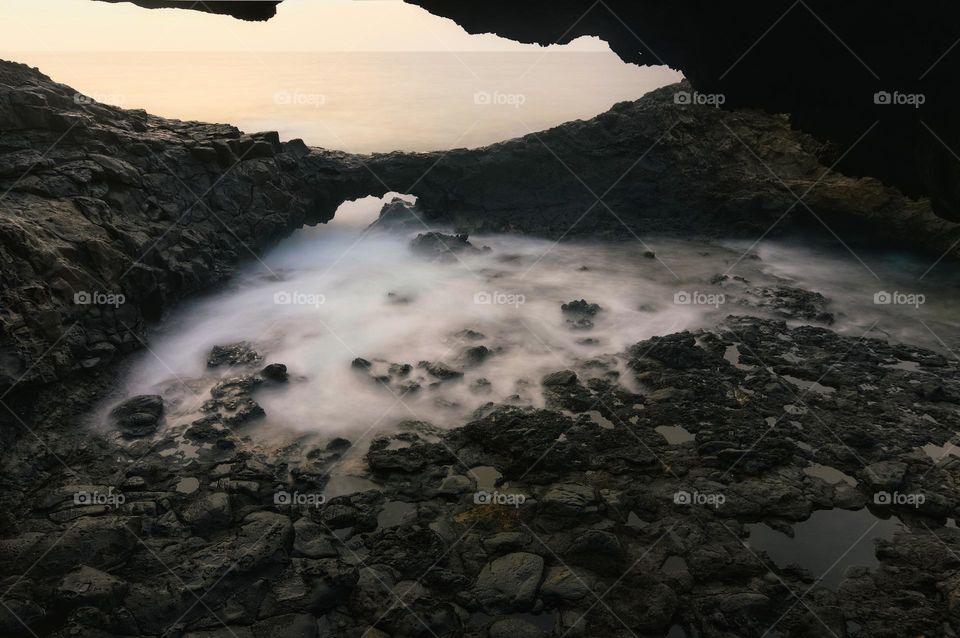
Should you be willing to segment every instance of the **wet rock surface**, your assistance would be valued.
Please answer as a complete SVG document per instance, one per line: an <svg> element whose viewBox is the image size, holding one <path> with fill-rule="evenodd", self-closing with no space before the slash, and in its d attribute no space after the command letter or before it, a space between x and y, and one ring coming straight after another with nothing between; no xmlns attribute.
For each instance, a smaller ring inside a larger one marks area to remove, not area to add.
<svg viewBox="0 0 960 638"><path fill-rule="evenodd" d="M109 390L109 366L143 344L144 328L175 301L226 278L240 260L304 224L327 221L342 200L385 191L358 158L217 125L173 121L90 102L25 66L0 65L0 187L9 192L0 221L0 388L4 393L0 489L0 630L4 635L375 636L660 636L677 627L705 636L820 635L886 636L956 634L959 460L922 451L955 440L960 398L958 362L922 348L840 336L826 328L736 317L703 331L658 336L607 356L627 365L623 379L601 358L524 384L542 407L484 404L468 423L401 422L390 434L319 442L306 437L282 446L257 442L257 425L266 414L256 396L292 379L281 363L265 363L250 343L225 344L210 352L210 369L219 375L189 423L176 421L184 396L152 395L119 398L111 413L78 416ZM814 208L940 254L957 236L956 226L873 181L827 172L818 143L792 130L785 117L676 106L672 87L592 119L483 149L436 154L389 154L365 159L399 193L415 182L422 216L468 229L524 231L557 236L625 169L637 170L606 198L632 228L701 233L763 231L795 201L788 189L807 190ZM845 564L836 588L803 564L779 562L751 542L752 524L792 535L815 513L841 510L900 521L898 530L871 542L873 565ZM452 384L499 352L496 344L474 344L449 361L409 363L356 358L351 370L400 395L437 384ZM796 322L831 323L829 304L819 293L789 287L759 288L741 280L729 284L736 301ZM454 259L477 250L465 236L427 234L417 242L431 258ZM350 462L372 489L325 490ZM623 236L623 223L611 217L576 232ZM604 315L583 299L570 317L583 328ZM581 188L553 152L595 188ZM482 396L491 382L477 377L469 389Z"/></svg>
<svg viewBox="0 0 960 638"><path fill-rule="evenodd" d="M960 536L952 521L960 509L960 458L933 459L920 448L953 440L960 406L960 364L923 348L840 336L826 328L733 316L714 328L653 338L621 353L632 380L589 376L580 368L554 371L541 380L546 409L493 404L462 426L444 430L413 420L367 442L345 440L265 448L230 428L219 404L211 428L233 442L215 454L161 456L164 440L175 435L167 422L136 440L85 433L53 442L65 465L24 442L3 451L6 518L0 543L0 568L6 577L4 635L29 635L12 613L43 635L211 635L664 636L675 626L703 636L822 635L885 636L950 635ZM894 517L900 522L868 545L869 564L839 561L828 579L805 564L801 553L787 562L764 551L756 524L789 535L807 533L803 522L841 511L859 512L866 522ZM373 489L326 497L323 492L338 459L358 447ZM211 401L252 400L264 379L254 373L224 378ZM162 397L135 397L120 404L122 414L152 414ZM692 436L669 442L656 428L681 427ZM736 363L725 356L732 344L740 351ZM588 417L596 411L610 426Z"/></svg>
<svg viewBox="0 0 960 638"><path fill-rule="evenodd" d="M445 262L453 262L459 259L461 255L477 254L482 251L470 242L466 234L449 235L438 232L419 233L410 243L410 247L413 252L427 259Z"/></svg>
<svg viewBox="0 0 960 638"><path fill-rule="evenodd" d="M33 407L27 395L58 380L74 381L112 373L124 356L145 346L147 326L178 301L227 279L242 260L252 258L301 226L329 221L342 201L394 191L417 195L416 216L426 224L444 224L465 232L524 232L553 237L589 236L622 239L651 231L689 236L759 236L790 210L774 230L784 233L821 226L805 217L791 191L806 192L805 202L835 229L854 224L860 237L874 237L937 255L955 252L960 226L935 216L926 200L913 201L872 179L848 177L829 170L822 144L792 129L787 118L753 111L728 112L704 106L676 104L675 93L690 89L683 84L654 91L638 101L620 104L598 117L483 148L435 153L393 153L365 156L309 148L300 140L281 141L276 132L245 133L231 126L172 120L100 104L24 65L0 61L0 187L6 192L0 225L0 391L14 390L6 400L26 410ZM429 258L457 260L475 249L465 237L428 231L419 241ZM596 200L594 193L606 192L604 202L616 215L597 210L587 222L577 222Z"/></svg>

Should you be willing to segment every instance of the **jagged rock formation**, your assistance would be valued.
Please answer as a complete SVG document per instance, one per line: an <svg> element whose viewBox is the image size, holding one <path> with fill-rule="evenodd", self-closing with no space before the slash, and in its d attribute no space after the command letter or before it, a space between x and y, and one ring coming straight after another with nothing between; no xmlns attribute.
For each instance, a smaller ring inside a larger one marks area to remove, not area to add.
<svg viewBox="0 0 960 638"><path fill-rule="evenodd" d="M205 288L229 275L238 262L250 258L300 226L328 221L342 201L383 190L351 155L310 149L298 140L281 143L276 133L245 135L232 126L168 120L95 102L23 65L0 64L0 193L0 259L2 274L0 325L0 389L18 380L26 384L51 380L71 370L95 368L141 345L143 320L155 319L176 299Z"/></svg>
<svg viewBox="0 0 960 638"><path fill-rule="evenodd" d="M447 430L409 421L399 431L353 442L298 436L290 446L261 445L235 428L190 427L199 446L194 457L158 453L179 436L175 426L150 435L148 453L107 433L70 427L49 441L64 467L29 438L2 450L5 471L0 477L0 563L6 590L0 621L3 636L161 636L268 638L274 636L430 636L458 638L697 635L714 638L845 636L868 638L954 635L957 619L960 532L947 519L960 515L960 459L928 457L917 446L951 441L960 394L959 363L921 348L835 335L828 329L734 316L713 329L654 337L625 351L626 374L592 360L544 378L544 395L558 403L547 409L487 404L467 424ZM352 448L376 488L322 500L321 493L344 452ZM827 558L822 569L813 569L810 551L779 555L761 541L765 530ZM671 442L661 430L680 427L689 435ZM589 416L593 409L609 420L605 428ZM730 345L740 348L732 361L725 356Z"/></svg>
<svg viewBox="0 0 960 638"><path fill-rule="evenodd" d="M599 35L624 61L640 64L665 64L682 71L700 93L723 93L726 108L756 107L775 113L790 113L795 125L823 140L832 140L846 148L878 123L838 165L846 174L873 175L911 195L930 195L939 214L960 219L960 161L960 126L954 112L960 93L956 79L960 70L960 55L955 47L960 7L950 3L930 3L910 8L894 3L775 0L761 3L708 3L692 0L668 2L621 0L587 3L570 0L533 0L520 6L509 0L490 0L480 3L439 0L407 0L437 15L453 19L470 33L494 33L511 39L542 44L563 43L584 35ZM924 94L925 102L918 107L874 103L874 93Z"/></svg>
<svg viewBox="0 0 960 638"><path fill-rule="evenodd" d="M211 13L229 15L235 18L251 21L264 21L276 16L276 7L283 0L218 0L206 2L201 1L193 2L185 2L174 0L97 0L105 2L122 2L129 1L138 6L150 9L172 8L187 9Z"/></svg>
<svg viewBox="0 0 960 638"><path fill-rule="evenodd" d="M816 216L833 228L856 227L856 236L885 240L942 255L960 235L960 226L934 215L927 200L914 201L870 178L855 179L827 169L839 151L791 128L788 118L751 110L730 111L675 103L675 96L691 91L684 83L659 89L636 101L617 104L611 110L587 121L578 121L480 149L449 151L418 185L419 205L430 218L449 222L466 231L522 231L558 237L590 233L621 237L661 231L689 236L708 235L759 237L779 219L775 231L801 225L824 230ZM378 170L392 160L390 155L374 158L370 165Z"/></svg>
<svg viewBox="0 0 960 638"><path fill-rule="evenodd" d="M682 71L700 93L723 93L726 108L755 107L775 113L791 113L794 124L823 140L849 147L875 123L879 123L841 161L838 168L849 174L874 176L912 196L929 195L939 215L960 220L960 161L960 126L954 113L960 94L956 80L960 69L954 25L960 21L960 8L948 2L929 3L907 9L896 3L773 0L765 3L705 3L698 0L671 1L608 0L594 3L575 0L487 0L481 3L452 0L404 0L455 21L470 33L493 33L513 40L542 44L565 43L584 35L600 36L625 61L638 64L665 64ZM272 2L228 3L186 3L196 10L229 12L219 5L241 5L268 18L275 9ZM925 102L918 107L874 103L874 93L924 94ZM168 5L154 0L136 0L140 6Z"/></svg>
<svg viewBox="0 0 960 638"><path fill-rule="evenodd" d="M520 231L559 237L589 234L621 237L648 232L758 237L776 223L776 232L803 223L819 228L807 206L834 228L855 224L858 233L943 255L960 235L958 226L932 215L927 201L912 201L874 180L848 178L825 168L836 152L791 129L786 117L675 104L674 95L689 86L665 87L636 102L619 104L603 115L480 149L433 153L394 153L364 156L308 148L298 140L281 142L276 133L244 134L232 126L176 121L99 104L21 64L0 64L0 239L0 328L0 393L16 382L21 391L67 374L100 367L143 344L143 322L158 318L173 302L224 279L233 269L301 226L329 221L342 201L394 191L416 194L426 220L472 230Z"/></svg>

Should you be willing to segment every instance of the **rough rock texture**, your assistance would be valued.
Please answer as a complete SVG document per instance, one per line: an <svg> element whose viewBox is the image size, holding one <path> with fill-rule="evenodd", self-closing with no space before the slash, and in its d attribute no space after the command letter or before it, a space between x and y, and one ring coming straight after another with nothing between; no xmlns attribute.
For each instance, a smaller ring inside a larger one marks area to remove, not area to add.
<svg viewBox="0 0 960 638"><path fill-rule="evenodd" d="M144 322L158 318L174 301L224 279L241 260L255 259L259 252L301 226L330 220L341 201L384 189L351 155L309 149L298 140L281 143L275 132L246 135L230 126L168 120L95 102L25 66L0 62L0 253L0 394L19 379L21 392L77 371L96 369L142 345Z"/></svg>
<svg viewBox="0 0 960 638"><path fill-rule="evenodd" d="M625 61L640 64L666 64L681 71L700 93L725 95L724 108L756 107L775 113L790 113L796 125L822 139L836 141L843 149L865 137L838 165L846 173L875 176L914 196L929 195L942 215L960 219L960 166L955 157L960 145L960 130L954 108L960 97L956 78L960 69L960 56L954 55L960 7L951 3L933 3L915 7L858 0L845 2L776 0L760 3L706 3L699 1L609 0L595 5L574 0L531 0L519 6L511 0L491 0L481 3L440 0L407 0L437 15L453 19L470 33L493 33L515 40L542 44L564 43L585 35L598 35ZM874 103L875 92L922 93L926 99L921 108Z"/></svg>
<svg viewBox="0 0 960 638"><path fill-rule="evenodd" d="M934 459L916 448L954 440L960 395L960 364L928 350L836 335L828 329L734 316L713 328L641 341L622 354L639 395L587 364L552 375L544 389L580 387L590 402L555 410L489 405L467 423L446 431L410 421L390 436L374 437L362 462L378 488L316 501L347 442L324 443L301 436L290 447L263 446L228 429L229 447L202 445L192 457L154 452L178 437L175 429L153 433L148 451L122 439L89 431L65 432L50 442L62 466L31 439L2 450L0 564L6 594L0 624L4 636L35 635L360 636L665 636L672 627L714 638L837 636L882 637L953 635L960 624L955 613L960 532L946 519L960 515L960 459ZM805 567L801 553L785 562L768 555L753 537L758 523L793 535L813 514L853 513L866 519L849 541L890 515L902 522L897 532L863 542L875 564L841 564L835 586ZM807 473L814 464L834 467L852 480L833 482ZM881 492L925 495L918 506L878 501ZM670 443L657 429L680 425L695 436L684 443ZM478 467L493 467L502 477L492 486L482 486ZM690 495L724 496L721 504L691 500ZM598 410L612 425L603 428L586 415ZM742 354L734 363L723 356L731 344ZM796 380L820 381L820 389L801 388Z"/></svg>
<svg viewBox="0 0 960 638"><path fill-rule="evenodd" d="M754 107L775 113L790 113L798 126L824 140L837 141L843 149L859 142L846 156L838 157L840 169L850 174L875 176L913 196L929 195L940 215L960 220L960 165L955 158L960 145L960 129L953 108L960 99L956 78L960 69L960 56L953 55L960 8L946 1L906 9L897 3L774 0L762 3L706 3L695 0L683 0L666 3L646 0L610 0L593 4L575 0L525 0L520 6L512 0L488 0L482 3L441 0L405 0L458 23L471 34L491 33L522 42L560 45L585 35L599 36L625 61L638 64L665 64L680 70L700 93L724 95L724 108ZM264 18L273 14L272 2L239 3L180 3L200 11L233 12L218 5L245 5ZM925 101L918 107L875 103L875 93L923 94ZM171 3L139 0L140 6L159 6Z"/></svg>
<svg viewBox="0 0 960 638"><path fill-rule="evenodd" d="M869 178L854 179L826 169L834 152L790 127L788 119L755 111L732 112L706 107L675 104L673 95L690 87L682 84L662 88L637 101L622 103L592 120L575 122L477 150L455 150L448 153L418 187L419 204L431 219L449 222L465 231L521 231L563 237L591 234L623 239L653 233L758 237L776 223L774 234L801 226L826 232L819 219L849 241L868 236L943 255L960 236L960 226L933 215L928 200L913 201Z"/></svg>
<svg viewBox="0 0 960 638"><path fill-rule="evenodd" d="M148 9L171 8L189 9L211 13L222 14L249 21L263 21L275 17L277 5L283 0L222 0L190 2L183 2L175 0L97 0L104 2L129 2Z"/></svg>
<svg viewBox="0 0 960 638"><path fill-rule="evenodd" d="M931 214L928 201L911 201L874 180L847 178L823 166L823 146L791 129L786 117L675 104L674 95L686 86L667 87L593 118L484 148L438 153L359 156L308 148L298 140L281 143L276 133L243 134L234 127L170 120L95 103L23 64L0 63L0 206L0 396L14 406L52 380L95 373L143 344L145 326L178 300L225 279L242 260L249 260L302 225L328 221L343 200L393 191L413 193L427 221L473 230L521 231L559 237L589 234L622 238L645 232L758 237L777 222L774 232L820 226L806 206L838 232L855 225L860 239L872 236L942 256L960 236L960 228ZM18 418L33 422L33 400ZM806 193L805 204L797 204L794 194Z"/></svg>

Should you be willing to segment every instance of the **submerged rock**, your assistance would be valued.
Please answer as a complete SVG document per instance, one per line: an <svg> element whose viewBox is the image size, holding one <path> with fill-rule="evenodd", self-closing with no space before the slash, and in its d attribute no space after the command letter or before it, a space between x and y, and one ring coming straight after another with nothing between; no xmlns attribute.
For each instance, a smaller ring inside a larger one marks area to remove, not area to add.
<svg viewBox="0 0 960 638"><path fill-rule="evenodd" d="M419 233L410 243L410 248L414 253L430 260L435 260L443 262L453 262L458 260L460 255L480 254L484 251L477 248L469 242L467 234L449 235L437 232Z"/></svg>
<svg viewBox="0 0 960 638"><path fill-rule="evenodd" d="M394 198L382 207L377 220L371 225L372 227L393 230L421 230L427 227L427 223L424 221L422 213L416 205L398 197Z"/></svg>
<svg viewBox="0 0 960 638"><path fill-rule="evenodd" d="M443 381L462 378L464 373L451 367L446 364L441 362L421 361L417 366L424 369L431 375Z"/></svg>
<svg viewBox="0 0 960 638"><path fill-rule="evenodd" d="M571 329L578 330L588 330L594 327L593 319L602 309L598 304L590 303L583 299L561 304L561 312L567 317L566 322Z"/></svg>

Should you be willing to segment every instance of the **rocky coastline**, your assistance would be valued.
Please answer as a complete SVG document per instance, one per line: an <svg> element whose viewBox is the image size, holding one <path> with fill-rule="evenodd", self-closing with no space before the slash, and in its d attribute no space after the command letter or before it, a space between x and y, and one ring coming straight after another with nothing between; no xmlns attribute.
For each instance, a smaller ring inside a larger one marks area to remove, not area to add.
<svg viewBox="0 0 960 638"><path fill-rule="evenodd" d="M677 104L676 96L690 89L683 84L662 89L594 118L479 149L363 156L308 147L299 140L281 141L275 132L244 134L233 126L176 121L100 104L22 64L0 62L0 187L5 193L0 224L0 304L0 392L14 405L24 390L34 391L57 379L95 374L144 344L146 323L159 319L175 302L225 280L242 261L249 261L298 228L329 221L342 201L394 191L416 195L424 224L445 224L466 232L521 232L556 238L579 237L633 238L652 232L690 237L755 237L800 232L845 232L848 240L879 241L954 259L960 225L935 216L928 200L912 200L870 178L849 178L830 169L836 150L790 128L788 118L754 111L729 112L705 106Z"/></svg>
<svg viewBox="0 0 960 638"><path fill-rule="evenodd" d="M851 636L955 635L960 592L959 459L923 451L953 442L960 400L958 361L923 348L837 335L817 293L791 290L766 297L783 319L732 316L710 329L663 335L531 380L546 406L489 404L450 428L413 420L369 440L301 438L281 447L265 445L249 430L263 412L256 395L273 385L295 383L284 362L266 360L251 343L223 344L208 354L207 366L229 373L202 398L204 415L180 430L167 427L168 396L129 397L96 424L85 411L107 392L129 353L149 346L147 328L178 302L226 280L238 267L302 226L328 222L343 201L395 191L419 197L413 221L395 207L384 216L457 230L610 238L625 233L757 237L776 222L776 233L809 232L820 225L811 210L837 228L859 227L864 237L953 258L960 227L934 214L927 200L913 200L871 178L849 178L830 169L840 151L792 129L786 116L677 104L688 84L665 88L594 118L480 149L362 156L314 148L267 133L244 134L232 126L175 121L97 103L23 65L0 62L0 285L0 435L3 441L0 632L5 635L250 637L391 636ZM866 533L895 517L899 529L874 541L873 568L853 567L832 587L804 566L775 559L759 541L758 525L800 540L802 524L818 512L864 516ZM343 368L399 390L411 372L443 381L458 372L442 362L395 363L383 377L363 358ZM415 243L427 259L442 259L450 250L483 251L461 236L425 231ZM333 470L347 458L372 487L325 497ZM556 321L578 330L604 309L575 298ZM478 336L470 364L479 368L499 346Z"/></svg>
<svg viewBox="0 0 960 638"><path fill-rule="evenodd" d="M922 453L921 446L951 442L960 398L960 365L928 350L836 336L829 329L734 316L712 329L656 337L617 355L642 392L630 391L611 360L601 357L542 378L546 409L487 404L466 424L448 430L413 421L364 441L304 439L280 449L263 448L243 428L261 384L288 382L276 364L267 367L242 344L214 352L235 376L212 389L209 416L193 423L184 435L198 446L192 458L163 455L178 432L162 429L163 397L135 397L113 412L117 430L64 432L43 455L29 440L5 451L6 484L0 557L7 594L0 618L4 635L25 635L21 621L44 635L131 636L665 636L670 630L705 636L869 636L948 635L955 619L960 463ZM814 512L857 512L875 525L895 515L903 527L875 542L876 566L846 569L837 588L819 586L824 575L772 558L754 538L759 523L788 536ZM374 488L323 498L332 468L353 450Z"/></svg>

